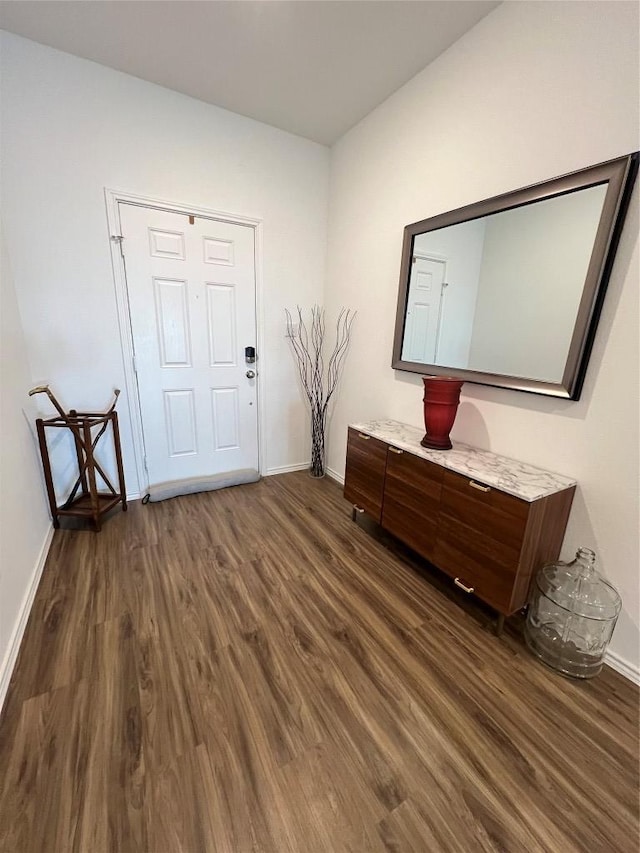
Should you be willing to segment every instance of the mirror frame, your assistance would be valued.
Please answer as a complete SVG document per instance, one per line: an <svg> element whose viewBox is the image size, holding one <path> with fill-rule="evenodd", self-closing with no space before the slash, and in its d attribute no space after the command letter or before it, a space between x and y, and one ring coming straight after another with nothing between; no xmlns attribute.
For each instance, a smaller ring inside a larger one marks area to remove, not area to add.
<svg viewBox="0 0 640 853"><path fill-rule="evenodd" d="M616 159L450 211L406 226L404 230L392 365L393 369L429 375L452 375L468 382L574 400L579 399L609 278L638 168L639 151ZM562 379L557 383L520 377L402 360L402 350L414 239L417 235L569 193L607 182L608 186L578 309Z"/></svg>

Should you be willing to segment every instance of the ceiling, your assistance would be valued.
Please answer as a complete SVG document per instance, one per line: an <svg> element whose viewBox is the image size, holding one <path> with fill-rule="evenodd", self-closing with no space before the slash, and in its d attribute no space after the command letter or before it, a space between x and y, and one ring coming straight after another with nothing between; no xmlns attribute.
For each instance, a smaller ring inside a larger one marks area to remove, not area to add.
<svg viewBox="0 0 640 853"><path fill-rule="evenodd" d="M14 0L0 2L0 26L6 30L302 136L330 145L450 46L500 3L486 0L252 0Z"/></svg>

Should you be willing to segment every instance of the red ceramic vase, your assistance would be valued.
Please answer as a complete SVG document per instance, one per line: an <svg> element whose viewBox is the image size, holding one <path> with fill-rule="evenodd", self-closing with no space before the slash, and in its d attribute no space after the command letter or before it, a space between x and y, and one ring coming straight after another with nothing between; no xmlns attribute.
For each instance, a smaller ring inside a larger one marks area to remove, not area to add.
<svg viewBox="0 0 640 853"><path fill-rule="evenodd" d="M426 433L420 444L428 448L444 450L451 449L452 445L449 435L455 420L459 403L460 391L464 382L451 377L437 376L423 377L424 389L424 417Z"/></svg>

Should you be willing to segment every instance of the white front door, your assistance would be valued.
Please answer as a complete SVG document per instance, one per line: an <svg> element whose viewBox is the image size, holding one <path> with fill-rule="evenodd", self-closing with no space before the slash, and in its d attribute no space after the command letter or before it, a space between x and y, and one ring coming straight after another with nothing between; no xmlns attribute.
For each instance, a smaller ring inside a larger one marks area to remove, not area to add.
<svg viewBox="0 0 640 853"><path fill-rule="evenodd" d="M245 363L245 347L256 347L255 269L254 232L252 227L121 203L119 207L135 359L149 486L175 481L190 480L247 468L258 470L258 435L256 379L246 376L248 370L256 372L256 365Z"/></svg>
<svg viewBox="0 0 640 853"><path fill-rule="evenodd" d="M446 261L418 255L413 255L407 302L406 321L402 360L432 364L436 363L438 336L440 321L442 293L445 282Z"/></svg>

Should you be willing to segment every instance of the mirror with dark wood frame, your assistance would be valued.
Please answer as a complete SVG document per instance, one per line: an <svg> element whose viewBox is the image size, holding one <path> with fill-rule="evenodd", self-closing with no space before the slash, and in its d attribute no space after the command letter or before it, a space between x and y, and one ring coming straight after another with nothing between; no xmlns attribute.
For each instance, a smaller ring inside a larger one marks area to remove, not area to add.
<svg viewBox="0 0 640 853"><path fill-rule="evenodd" d="M638 167L638 152L411 224L405 228L403 246L392 368L423 374L452 375L467 381L570 399L579 398L604 295Z"/></svg>

